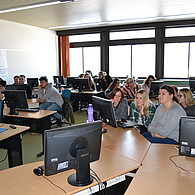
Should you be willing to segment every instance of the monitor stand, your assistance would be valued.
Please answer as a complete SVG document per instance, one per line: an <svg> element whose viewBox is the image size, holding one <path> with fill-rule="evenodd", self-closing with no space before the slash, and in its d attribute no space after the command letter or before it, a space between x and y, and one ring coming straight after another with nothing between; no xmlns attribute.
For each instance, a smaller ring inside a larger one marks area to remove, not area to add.
<svg viewBox="0 0 195 195"><path fill-rule="evenodd" d="M69 176L68 179L69 184L73 185L74 186L86 186L92 183L93 181L92 175L91 177L90 174L90 156L89 151L87 147L82 148L78 149L77 150L77 162L76 173Z"/></svg>
<svg viewBox="0 0 195 195"><path fill-rule="evenodd" d="M18 115L19 113L15 111L15 104L14 103L10 103L10 111L9 115Z"/></svg>

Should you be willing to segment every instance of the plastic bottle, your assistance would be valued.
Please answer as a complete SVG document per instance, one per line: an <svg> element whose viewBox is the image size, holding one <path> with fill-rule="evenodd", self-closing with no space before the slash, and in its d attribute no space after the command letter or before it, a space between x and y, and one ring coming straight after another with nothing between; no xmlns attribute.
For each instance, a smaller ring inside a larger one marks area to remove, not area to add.
<svg viewBox="0 0 195 195"><path fill-rule="evenodd" d="M92 104L89 104L88 111L88 122L93 122L94 121L93 114L93 108Z"/></svg>

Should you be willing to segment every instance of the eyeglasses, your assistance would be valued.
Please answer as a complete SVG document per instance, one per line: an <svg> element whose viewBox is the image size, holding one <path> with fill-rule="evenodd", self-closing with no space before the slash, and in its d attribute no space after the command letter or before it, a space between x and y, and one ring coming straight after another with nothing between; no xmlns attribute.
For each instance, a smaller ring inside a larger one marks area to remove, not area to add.
<svg viewBox="0 0 195 195"><path fill-rule="evenodd" d="M178 99L179 98L183 97L183 95L177 95Z"/></svg>

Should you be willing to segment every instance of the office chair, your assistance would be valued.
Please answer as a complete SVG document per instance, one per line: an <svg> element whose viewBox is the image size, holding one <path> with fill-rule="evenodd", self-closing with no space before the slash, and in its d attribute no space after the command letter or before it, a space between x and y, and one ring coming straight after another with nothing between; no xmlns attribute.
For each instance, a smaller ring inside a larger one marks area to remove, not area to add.
<svg viewBox="0 0 195 195"><path fill-rule="evenodd" d="M0 100L0 122L3 122L3 115L4 101L2 100Z"/></svg>
<svg viewBox="0 0 195 195"><path fill-rule="evenodd" d="M68 99L69 103L70 102L71 94L71 90L69 89L64 89L62 92L63 97L69 98Z"/></svg>

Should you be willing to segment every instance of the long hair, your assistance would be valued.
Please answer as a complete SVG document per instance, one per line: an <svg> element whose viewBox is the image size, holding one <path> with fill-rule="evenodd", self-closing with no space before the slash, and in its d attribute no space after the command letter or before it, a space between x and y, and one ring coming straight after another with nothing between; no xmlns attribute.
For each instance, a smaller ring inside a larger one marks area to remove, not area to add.
<svg viewBox="0 0 195 195"><path fill-rule="evenodd" d="M182 88L184 89L180 89L180 92L182 92L184 96L186 105L189 106L194 105L195 104L194 97L190 89L186 88Z"/></svg>
<svg viewBox="0 0 195 195"><path fill-rule="evenodd" d="M145 89L141 89L137 91L136 95L137 97L137 94L140 94L143 101L144 107L143 112L144 110L144 114L148 117L149 117L149 106L151 105L151 101L149 100L149 96L147 91ZM135 102L135 107L138 108L138 105L135 97L134 104Z"/></svg>
<svg viewBox="0 0 195 195"><path fill-rule="evenodd" d="M145 85L149 86L149 81L152 77L153 81L155 81L155 77L153 75L149 75L144 82Z"/></svg>
<svg viewBox="0 0 195 195"><path fill-rule="evenodd" d="M114 95L115 96L117 92L121 92L121 99L119 103L119 104L123 101L124 97L124 94L121 88L119 87L115 87L112 91L110 95L110 99L114 99Z"/></svg>
<svg viewBox="0 0 195 195"><path fill-rule="evenodd" d="M94 83L89 73L85 73L84 78L90 78L89 79L89 87L92 88L92 87L94 84ZM89 77L87 77L87 76L88 76Z"/></svg>
<svg viewBox="0 0 195 195"><path fill-rule="evenodd" d="M118 78L115 78L111 84L109 85L108 89L109 89L113 90L116 86L116 85L119 80Z"/></svg>

